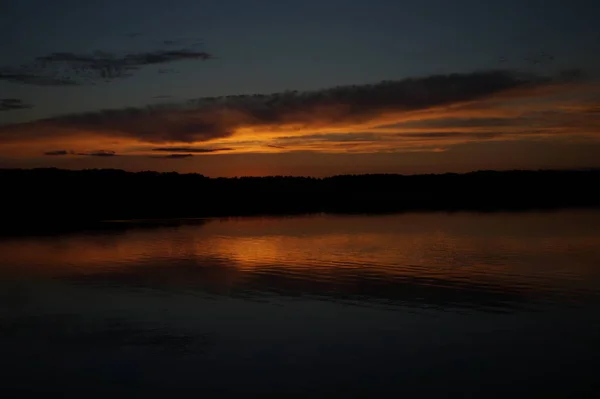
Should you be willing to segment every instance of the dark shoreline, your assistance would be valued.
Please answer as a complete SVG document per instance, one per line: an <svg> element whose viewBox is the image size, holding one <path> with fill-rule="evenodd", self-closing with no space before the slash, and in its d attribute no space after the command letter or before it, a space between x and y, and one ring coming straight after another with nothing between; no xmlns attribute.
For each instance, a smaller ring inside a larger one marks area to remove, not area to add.
<svg viewBox="0 0 600 399"><path fill-rule="evenodd" d="M293 215L327 213L332 214L379 214L409 212L487 212L553 210L568 208L600 208L600 169L520 171L483 171L461 174L415 175L349 175L320 178L274 176L253 178L210 178L197 174L142 172L135 173L109 169L76 171L53 169L0 169L0 182L4 188L0 235L47 234L76 230L126 229L132 226L145 227L168 224L188 223L195 218ZM129 223L114 223L109 220L129 220Z"/></svg>

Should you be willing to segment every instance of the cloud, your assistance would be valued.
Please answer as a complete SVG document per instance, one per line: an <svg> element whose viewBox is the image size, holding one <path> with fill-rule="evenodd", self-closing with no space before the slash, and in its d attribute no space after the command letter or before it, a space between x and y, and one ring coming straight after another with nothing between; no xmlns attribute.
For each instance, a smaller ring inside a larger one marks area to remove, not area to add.
<svg viewBox="0 0 600 399"><path fill-rule="evenodd" d="M52 150L54 151L50 151L44 152L44 155L51 156L61 156L70 154L72 152L65 150Z"/></svg>
<svg viewBox="0 0 600 399"><path fill-rule="evenodd" d="M192 154L168 154L170 155L160 156L153 156L153 158L172 159L182 159L189 158L195 156Z"/></svg>
<svg viewBox="0 0 600 399"><path fill-rule="evenodd" d="M572 73L549 76L527 75L505 70L495 70L460 74L438 75L361 85L342 86L308 92L288 91L279 93L201 98L181 103L153 105L58 116L25 123L0 126L0 144L52 140L55 147L78 144L79 148L89 148L90 144L115 148L121 153L147 155L153 151L199 154L222 151L245 152L314 151L339 152L364 152L434 150L461 143L488 140L514 140L522 137L550 135L597 131L599 123L581 115L592 115L598 104L598 99L588 99L584 105L571 91L589 85L585 80L577 81Z"/></svg>
<svg viewBox="0 0 600 399"><path fill-rule="evenodd" d="M119 155L114 151L108 150L95 150L97 151L86 152L76 153L76 155L88 156L101 157L111 157Z"/></svg>
<svg viewBox="0 0 600 399"><path fill-rule="evenodd" d="M171 152L199 153L209 153L227 151L231 151L233 148L205 148L183 147L160 147L158 148L153 148L152 151Z"/></svg>
<svg viewBox="0 0 600 399"><path fill-rule="evenodd" d="M17 83L30 85L47 86L70 86L78 84L72 78L68 77L61 78L47 74L38 74L30 72L26 72L21 68L17 70L5 67L0 69L0 81L4 80L13 83Z"/></svg>
<svg viewBox="0 0 600 399"><path fill-rule="evenodd" d="M137 66L149 65L167 63L185 60L207 60L213 58L211 54L201 51L181 49L179 50L163 50L151 52L134 53L126 55L122 60L127 64Z"/></svg>
<svg viewBox="0 0 600 399"><path fill-rule="evenodd" d="M381 139L381 135L374 133L356 133L334 134L314 134L298 136L286 136L274 138L280 143L291 142L295 142L299 140L318 141L350 142L361 141L375 141Z"/></svg>
<svg viewBox="0 0 600 399"><path fill-rule="evenodd" d="M205 61L213 58L212 54L203 51L184 49L174 49L166 50L162 49L145 52L135 52L118 55L110 52L97 51L89 54L82 54L70 52L56 52L35 58L32 62L16 67L7 66L0 68L0 79L14 83L45 86L58 86L77 85L133 76L131 75L145 66L164 64L182 61Z"/></svg>
<svg viewBox="0 0 600 399"><path fill-rule="evenodd" d="M475 139L482 140L500 137L507 135L501 132L431 132L423 133L417 132L415 133L399 133L392 135L395 137L416 139L439 139L443 138L460 139Z"/></svg>
<svg viewBox="0 0 600 399"><path fill-rule="evenodd" d="M107 110L54 117L31 123L28 127L53 128L56 134L70 130L91 131L110 136L128 137L148 142L201 142L232 136L238 128L255 127L265 131L285 125L289 128L304 129L365 123L376 119L385 114L394 114L477 100L513 89L552 84L554 79L532 76L526 76L499 70L464 74L439 75L395 81L386 81L375 84L343 86L322 90L306 92L291 91L266 95L244 95L196 99L183 104ZM6 131L20 126L5 126L1 130Z"/></svg>
<svg viewBox="0 0 600 399"><path fill-rule="evenodd" d="M328 148L330 152L387 152L400 148L404 151L430 151L439 152L441 147L462 142L473 142L486 141L501 138L507 139L507 135L502 132L410 132L387 134L382 134L367 132L355 132L357 133L333 134L320 134L297 136L286 136L276 138L277 146L267 145L274 148L292 148L296 150L317 150L321 148Z"/></svg>
<svg viewBox="0 0 600 399"><path fill-rule="evenodd" d="M496 128L510 126L514 124L513 118L490 117L451 118L431 118L419 120L413 120L391 125L382 126L382 128L423 128L427 129L446 128L470 128L487 127L491 126Z"/></svg>
<svg viewBox="0 0 600 399"><path fill-rule="evenodd" d="M14 98L0 98L0 111L7 111L25 109L29 109L33 106L24 102L20 99Z"/></svg>
<svg viewBox="0 0 600 399"><path fill-rule="evenodd" d="M74 155L83 156L104 157L111 157L119 155L115 151L107 150L99 150L83 152L78 152L71 150L53 150L44 152L44 155L49 156L57 156Z"/></svg>

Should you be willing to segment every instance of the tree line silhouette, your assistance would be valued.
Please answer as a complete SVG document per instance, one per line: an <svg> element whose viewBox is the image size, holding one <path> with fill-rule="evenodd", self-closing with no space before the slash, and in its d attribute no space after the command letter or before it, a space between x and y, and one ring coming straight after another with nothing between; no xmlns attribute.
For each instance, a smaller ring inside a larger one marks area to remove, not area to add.
<svg viewBox="0 0 600 399"><path fill-rule="evenodd" d="M63 226L86 225L108 220L142 219L192 218L224 216L295 214L308 213L380 213L423 210L450 211L470 210L482 211L542 209L568 207L594 207L600 205L600 193L595 186L600 182L600 169L513 171L481 171L462 174L449 173L443 174L411 175L386 174L342 175L324 178L277 176L263 177L211 178L198 174L188 174L149 172L129 172L113 169L67 170L49 168L45 169L0 169L0 177L3 188L2 222L4 230L25 229L42 227L53 229Z"/></svg>

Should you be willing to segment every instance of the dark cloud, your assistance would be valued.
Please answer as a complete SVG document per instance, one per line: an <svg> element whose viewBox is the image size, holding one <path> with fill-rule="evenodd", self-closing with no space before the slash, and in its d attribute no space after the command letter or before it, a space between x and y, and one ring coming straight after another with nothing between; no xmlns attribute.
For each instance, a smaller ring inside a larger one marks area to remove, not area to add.
<svg viewBox="0 0 600 399"><path fill-rule="evenodd" d="M366 132L362 133L349 133L319 134L296 136L287 136L276 138L277 142L288 145L310 142L350 143L355 142L375 142L384 141L396 138L419 139L438 139L442 138L465 139L486 139L498 137L506 135L506 133L500 132L414 132L392 133L381 133ZM281 146L267 145L276 148L286 148Z"/></svg>
<svg viewBox="0 0 600 399"><path fill-rule="evenodd" d="M5 99L0 99L0 111L6 111L24 109L29 109L33 107L31 105L24 102L20 99L14 98L3 98Z"/></svg>
<svg viewBox="0 0 600 399"><path fill-rule="evenodd" d="M0 81L2 80L14 83L43 86L72 86L78 83L69 77L58 77L51 74L41 74L26 71L32 68L25 68L23 67L18 69L10 68L0 68Z"/></svg>
<svg viewBox="0 0 600 399"><path fill-rule="evenodd" d="M441 139L445 138L460 139L488 139L505 136L507 135L507 133L499 132L423 132L416 132L414 133L399 133L391 135L394 137L410 138L425 139Z"/></svg>
<svg viewBox="0 0 600 399"><path fill-rule="evenodd" d="M191 50L181 49L179 50L161 50L148 52L130 53L120 57L112 53L106 52L97 52L88 55L65 52L59 52L36 58L36 61L43 63L64 63L87 68L96 69L103 68L107 66L114 66L118 67L123 66L137 67L147 65L167 63L184 60L205 60L213 57L207 52Z"/></svg>
<svg viewBox="0 0 600 399"><path fill-rule="evenodd" d="M336 133L316 134L297 136L285 136L276 138L275 140L281 143L296 142L306 140L313 141L334 142L377 141L382 139L382 135L377 133L366 132L364 133L346 133L342 134Z"/></svg>
<svg viewBox="0 0 600 399"><path fill-rule="evenodd" d="M177 153L181 152L190 153L211 153L215 152L228 151L232 150L232 148L205 148L183 147L160 147L158 148L153 148L152 151L167 152L172 152Z"/></svg>
<svg viewBox="0 0 600 399"><path fill-rule="evenodd" d="M155 99L163 99L172 98L172 96L170 95L159 95L152 97Z"/></svg>
<svg viewBox="0 0 600 399"><path fill-rule="evenodd" d="M50 151L44 152L44 155L51 156L61 156L71 154L71 152L66 150L52 150L54 151Z"/></svg>
<svg viewBox="0 0 600 399"><path fill-rule="evenodd" d="M44 153L44 155L51 156L56 156L75 155L84 156L105 157L111 157L119 155L115 151L105 150L98 150L86 152L77 152L70 150L54 150L52 151L48 151Z"/></svg>
<svg viewBox="0 0 600 399"><path fill-rule="evenodd" d="M550 128L554 129L563 128L578 129L582 131L597 131L599 120L595 118L585 117L593 112L593 107L580 106L573 109L557 107L553 109L535 110L529 110L524 106L516 116L496 117L434 117L382 126L378 128L408 130L412 129L425 131L430 130L434 132L448 130L448 133L473 130L488 131L498 131L503 130L508 134L512 134L518 131L522 133L530 133L537 128Z"/></svg>
<svg viewBox="0 0 600 399"><path fill-rule="evenodd" d="M62 74L81 81L100 79L112 79L131 76L133 72L139 69L140 65L128 64L122 59L111 53L105 52L96 52L89 55L66 52L58 52L36 58L35 66L37 65L40 73Z"/></svg>
<svg viewBox="0 0 600 399"><path fill-rule="evenodd" d="M0 134L24 128L30 131L50 130L59 135L83 131L109 136L128 137L147 142L159 143L170 142L201 142L231 136L238 128L256 126L265 131L283 125L293 125L295 129L307 129L370 122L387 113L400 113L482 99L514 89L524 89L563 83L562 77L543 77L521 74L503 70L494 70L461 74L439 75L362 85L341 86L322 90L304 92L290 91L265 95L260 94L202 98L177 105L155 105L142 108L126 108L60 116L41 120L27 124L0 127ZM150 59L143 62L154 62Z"/></svg>
<svg viewBox="0 0 600 399"><path fill-rule="evenodd" d="M177 61L188 60L207 60L212 58L212 55L207 52L181 49L183 50L174 50L136 53L128 54L122 60L127 64L138 66L168 63Z"/></svg>
<svg viewBox="0 0 600 399"><path fill-rule="evenodd" d="M38 57L31 63L15 67L0 67L0 80L24 84L50 86L57 86L74 85L132 76L137 71L146 66L193 60L207 60L213 58L212 54L203 51L183 49L175 50L158 50L146 52L137 52L120 55L114 53L99 51L89 54L81 54L69 52L56 52Z"/></svg>
<svg viewBox="0 0 600 399"><path fill-rule="evenodd" d="M153 158L172 159L181 159L193 157L193 154L168 154L170 155L160 156L154 156Z"/></svg>
<svg viewBox="0 0 600 399"><path fill-rule="evenodd" d="M88 156L103 157L109 157L115 156L119 155L114 152L116 151L104 150L96 150L96 151L77 153L76 155Z"/></svg>
<svg viewBox="0 0 600 399"><path fill-rule="evenodd" d="M478 118L453 118L440 118L411 121L390 125L380 126L383 128L438 128L445 127L443 128L465 127L473 128L484 127L503 127L515 125L515 121L511 118L482 117Z"/></svg>

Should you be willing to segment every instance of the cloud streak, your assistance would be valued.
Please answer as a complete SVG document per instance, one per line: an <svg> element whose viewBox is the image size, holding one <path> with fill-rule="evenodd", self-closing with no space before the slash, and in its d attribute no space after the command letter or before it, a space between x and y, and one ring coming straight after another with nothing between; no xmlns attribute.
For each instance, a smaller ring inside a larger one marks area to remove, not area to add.
<svg viewBox="0 0 600 399"><path fill-rule="evenodd" d="M571 98L572 91L588 84L580 74L572 72L549 76L526 75L506 70L493 70L461 74L438 75L361 85L353 85L306 92L289 91L280 93L201 98L177 104L163 104L58 116L26 123L0 126L0 144L53 139L56 145L76 143L87 146L92 142L99 146L113 146L120 142L119 153L148 155L154 152L164 152L194 154L227 152L274 152L303 150L312 151L345 152L411 151L419 149L435 151L464 142L496 140L512 140L522 138L599 131L599 123L592 118L599 106L597 96L582 103Z"/></svg>
<svg viewBox="0 0 600 399"><path fill-rule="evenodd" d="M44 86L70 86L129 77L144 67L149 66L167 64L182 61L205 61L213 58L212 54L201 50L181 49L162 49L144 52L133 52L119 55L115 53L99 51L88 54L84 54L69 52L56 52L35 58L32 62L18 66L10 66L0 67L0 80L21 84Z"/></svg>
<svg viewBox="0 0 600 399"><path fill-rule="evenodd" d="M0 81L29 85L46 86L73 86L78 84L72 77L59 77L54 74L42 73L34 71L32 67L21 67L17 68L3 67L0 70Z"/></svg>
<svg viewBox="0 0 600 399"><path fill-rule="evenodd" d="M192 153L210 153L227 151L231 151L233 148L205 148L183 147L160 147L156 148L153 148L152 151L181 153L179 152Z"/></svg>
<svg viewBox="0 0 600 399"><path fill-rule="evenodd" d="M72 152L65 150L54 150L50 151L44 152L44 155L49 156L62 156L71 154Z"/></svg>
<svg viewBox="0 0 600 399"><path fill-rule="evenodd" d="M194 156L193 154L168 154L170 155L160 156L153 156L152 158L171 159L183 159L190 158Z"/></svg>
<svg viewBox="0 0 600 399"><path fill-rule="evenodd" d="M79 152L72 150L50 150L52 151L47 151L42 154L49 156L65 156L69 155L78 156L104 157L113 157L119 155L115 151L109 150L97 150L91 151Z"/></svg>
<svg viewBox="0 0 600 399"><path fill-rule="evenodd" d="M170 141L193 142L231 136L237 128L248 126L275 127L279 125L294 125L305 128L366 122L382 114L411 111L475 100L513 89L553 83L552 79L533 76L523 76L507 71L489 71L466 74L440 75L394 81L386 81L375 84L343 86L318 91L304 92L291 91L266 95L245 95L197 99L182 105L149 106L145 108L133 108L110 110L48 118L34 123L41 127L51 127L63 129L93 130L116 135L133 137L151 142L166 142Z"/></svg>
<svg viewBox="0 0 600 399"><path fill-rule="evenodd" d="M76 153L76 155L86 156L101 157L113 157L118 155L115 151L107 150L97 150L93 151L87 152Z"/></svg>

